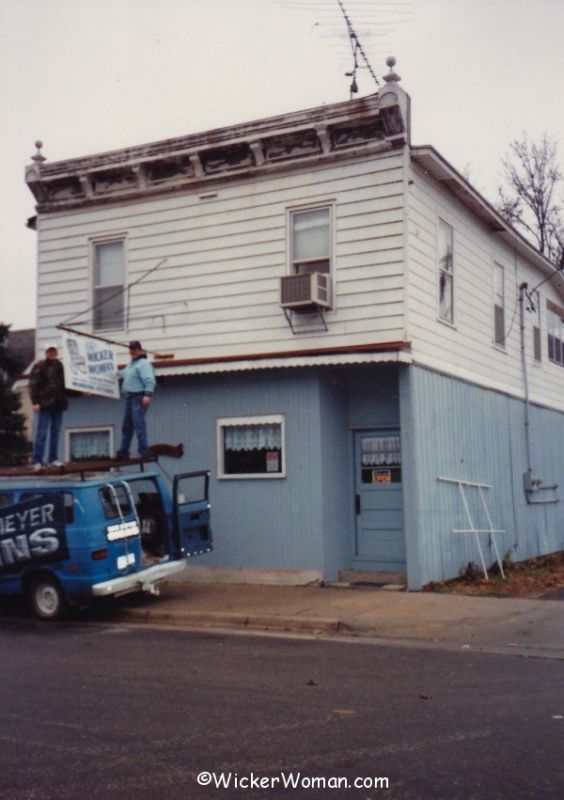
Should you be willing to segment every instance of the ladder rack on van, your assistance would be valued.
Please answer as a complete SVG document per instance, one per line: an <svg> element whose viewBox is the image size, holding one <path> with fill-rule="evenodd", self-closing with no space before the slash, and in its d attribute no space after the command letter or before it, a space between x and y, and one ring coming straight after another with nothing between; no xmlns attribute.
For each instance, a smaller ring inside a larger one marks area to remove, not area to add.
<svg viewBox="0 0 564 800"><path fill-rule="evenodd" d="M84 481L86 473L110 471L129 465L139 466L142 472L146 463L157 462L160 455L176 458L181 458L184 453L183 445L156 444L149 447L149 453L145 456L134 456L126 458L105 458L67 462L59 466L47 465L37 472L31 464L0 468L0 477L54 477L72 474L79 474Z"/></svg>

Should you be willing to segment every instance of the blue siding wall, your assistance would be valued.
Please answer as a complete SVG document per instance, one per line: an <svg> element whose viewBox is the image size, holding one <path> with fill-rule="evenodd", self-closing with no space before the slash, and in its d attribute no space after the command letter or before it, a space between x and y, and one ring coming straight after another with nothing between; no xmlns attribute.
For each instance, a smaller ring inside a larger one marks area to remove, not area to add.
<svg viewBox="0 0 564 800"><path fill-rule="evenodd" d="M259 568L324 569L321 457L321 434L319 377L314 370L291 370L285 369L182 378L170 378L160 384L147 417L149 442L184 443L186 453L181 461L163 459L162 464L169 473L208 468L211 472L212 525L217 547L211 555L200 558L198 563ZM217 418L275 413L286 415L286 479L217 480ZM65 427L114 423L119 431L121 403L89 398L73 401L65 419Z"/></svg>
<svg viewBox="0 0 564 800"><path fill-rule="evenodd" d="M175 441L181 437L187 450L186 466L190 469L210 468L212 475L211 491L213 528L218 547L205 563L256 568L322 569L323 560L322 487L319 466L321 455L319 380L315 371L271 370L263 372L249 372L171 380L164 385L158 401L169 410L155 432L156 440ZM217 480L217 418L277 413L285 415L286 479ZM185 431L179 438L176 409L183 407Z"/></svg>
<svg viewBox="0 0 564 800"><path fill-rule="evenodd" d="M328 370L322 373L321 388L322 454L321 467L323 494L323 539L325 551L324 572L328 580L337 578L339 570L359 566L354 560L354 541L356 520L354 510L355 485L354 480L354 444L352 431L362 429L382 429L399 426L399 405L397 371L396 366L376 365L362 367L344 368ZM363 563L360 568L371 569L371 563Z"/></svg>
<svg viewBox="0 0 564 800"><path fill-rule="evenodd" d="M211 494L217 550L198 562L226 566L320 570L328 580L336 578L339 569L352 567L355 518L353 511L354 484L353 431L401 427L406 546L409 588L417 589L429 582L455 577L469 561L479 562L475 540L467 534L453 534L451 529L469 527L458 488L438 481L439 476L492 484L486 495L494 526L507 531L496 539L502 555L510 551L515 560L564 549L564 502L548 505L528 505L523 490L523 474L526 468L523 402L422 368L376 365L356 368L284 369L170 378L161 382L147 418L150 442L184 443L187 453L181 461L163 460L168 473L207 468L212 472ZM279 413L286 415L286 479L218 480L217 475L217 418ZM561 484L558 494L564 500L564 414L531 406L532 467L546 484ZM74 399L65 417L65 428L113 424L117 447L123 403L95 398ZM477 525L487 526L475 491L466 492ZM494 553L487 536L482 537L487 564L494 562Z"/></svg>
<svg viewBox="0 0 564 800"><path fill-rule="evenodd" d="M494 526L507 531L496 538L502 556L509 551L516 561L564 549L564 502L547 505L528 505L523 488L523 474L526 469L524 422L524 404L519 400L416 367L401 370L400 384L401 394L402 445L404 456L404 500L406 524L409 588L417 589L429 582L455 577L470 560L479 563L479 554L473 537L467 534L453 534L451 528L467 528L468 524L458 487L439 482L438 476L492 484L485 494ZM558 494L564 501L564 415L544 408L531 406L532 469L548 484L561 484ZM476 490L467 490L471 512L480 528L487 525ZM495 555L487 535L481 537L487 565L494 561Z"/></svg>
<svg viewBox="0 0 564 800"><path fill-rule="evenodd" d="M394 365L373 365L349 371L347 378L348 406L349 425L351 429L361 429L398 428L400 423L399 391L398 386L398 368Z"/></svg>
<svg viewBox="0 0 564 800"><path fill-rule="evenodd" d="M323 491L322 497L324 560L323 568L326 579L333 580L337 578L339 570L347 567L351 559L353 515L350 442L348 426L348 400L346 382L338 374L325 373L321 382L320 407L322 426L321 449L321 472Z"/></svg>
<svg viewBox="0 0 564 800"><path fill-rule="evenodd" d="M206 468L211 470L212 520L217 549L197 563L255 568L320 570L328 580L336 579L339 569L351 567L355 520L353 510L354 486L352 429L398 425L397 369L373 364L364 368L282 369L168 378L160 382L147 417L149 442L184 443L186 453L182 460L162 459L163 466L169 474ZM218 480L217 475L217 418L283 413L285 415L286 479ZM93 397L73 399L64 421L65 428L113 424L118 447L123 403Z"/></svg>

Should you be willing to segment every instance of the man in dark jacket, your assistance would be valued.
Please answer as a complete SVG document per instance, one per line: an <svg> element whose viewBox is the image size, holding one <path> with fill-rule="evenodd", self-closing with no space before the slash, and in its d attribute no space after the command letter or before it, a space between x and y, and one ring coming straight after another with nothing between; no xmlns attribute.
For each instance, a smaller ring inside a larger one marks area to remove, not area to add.
<svg viewBox="0 0 564 800"><path fill-rule="evenodd" d="M45 349L45 359L36 363L32 369L30 376L30 393L34 411L37 415L33 452L34 470L41 471L47 434L50 428L49 455L48 462L58 467L61 463L58 459L58 446L63 414L68 405L64 381L64 371L62 363L58 360L58 351L56 345L48 345Z"/></svg>

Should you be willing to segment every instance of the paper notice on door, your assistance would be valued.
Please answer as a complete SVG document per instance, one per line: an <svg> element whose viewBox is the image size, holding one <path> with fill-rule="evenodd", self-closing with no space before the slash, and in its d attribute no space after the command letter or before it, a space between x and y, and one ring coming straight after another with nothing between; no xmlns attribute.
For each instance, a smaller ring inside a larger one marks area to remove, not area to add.
<svg viewBox="0 0 564 800"><path fill-rule="evenodd" d="M376 470L372 470L372 483L378 483L376 484L385 483L391 483L391 470L378 469Z"/></svg>

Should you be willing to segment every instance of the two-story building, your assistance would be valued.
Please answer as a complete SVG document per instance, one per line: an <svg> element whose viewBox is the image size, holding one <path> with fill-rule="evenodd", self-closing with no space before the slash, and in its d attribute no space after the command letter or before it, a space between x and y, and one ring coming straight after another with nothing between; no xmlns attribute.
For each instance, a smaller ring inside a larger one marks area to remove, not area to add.
<svg viewBox="0 0 564 800"><path fill-rule="evenodd" d="M410 102L391 64L384 88L372 96L127 149L51 163L36 155L25 176L37 201L38 275L38 354L62 324L121 341L139 338L148 350L170 356L153 358L159 386L148 416L150 440L186 444L185 469L211 468L215 552L206 557L208 566L275 571L275 575L335 580L341 571L406 572L409 589L454 576L470 561L494 562L494 545L517 560L564 548L564 469L564 291L559 273L432 147L410 144ZM78 398L65 415L66 458L115 452L119 437L122 404L106 399Z"/></svg>

